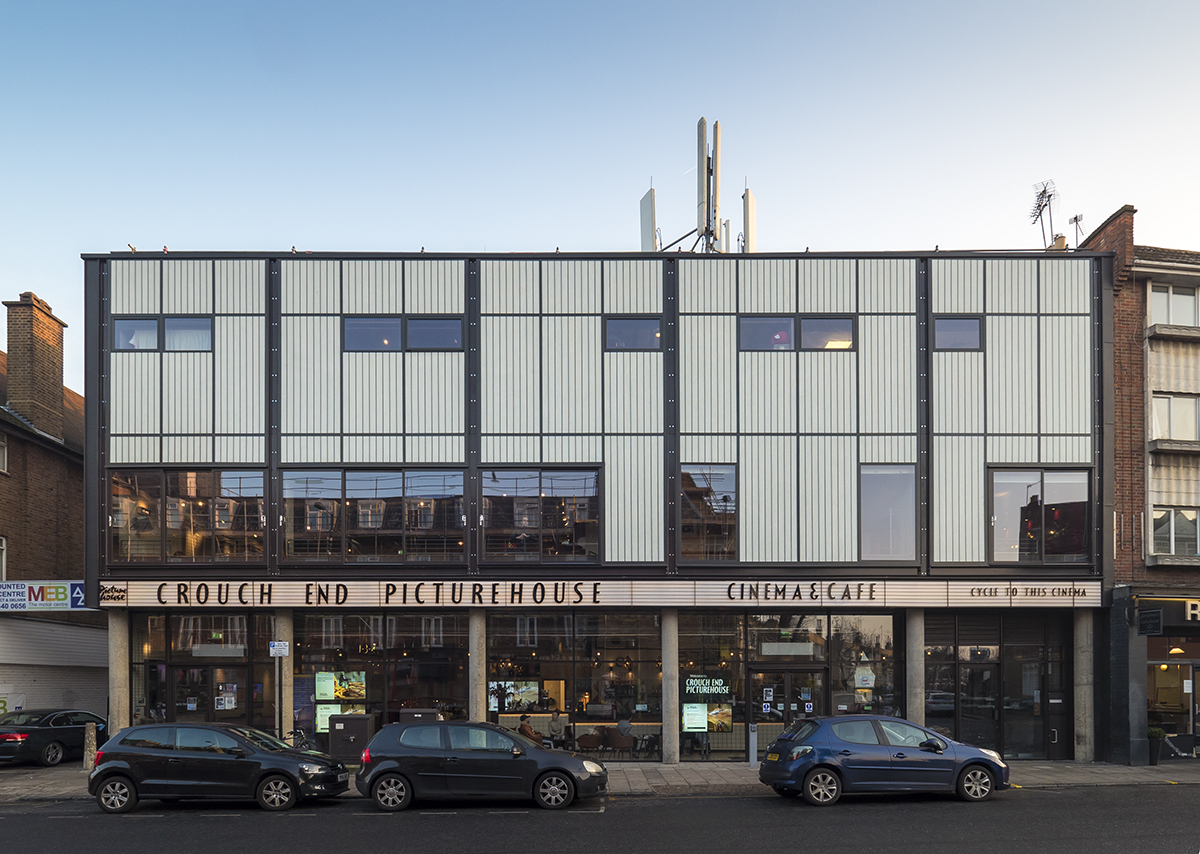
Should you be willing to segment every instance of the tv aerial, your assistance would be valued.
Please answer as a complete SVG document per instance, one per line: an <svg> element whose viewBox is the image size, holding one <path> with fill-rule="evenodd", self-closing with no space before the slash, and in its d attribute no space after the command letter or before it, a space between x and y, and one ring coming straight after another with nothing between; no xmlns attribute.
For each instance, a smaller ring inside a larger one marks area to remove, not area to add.
<svg viewBox="0 0 1200 854"><path fill-rule="evenodd" d="M1083 214L1077 214L1077 215L1069 219L1069 224L1075 225L1076 241L1077 248L1082 242L1081 238L1083 218Z"/></svg>
<svg viewBox="0 0 1200 854"><path fill-rule="evenodd" d="M751 253L756 251L756 206L754 197L747 186L743 195L743 231L735 240L731 239L730 220L720 218L720 180L721 176L720 155L721 137L719 121L713 123L712 143L710 150L706 118L700 117L697 127L697 223L695 228L666 246L661 245L661 232L656 223L654 188L650 188L640 201L641 250L645 252L666 251L695 234L696 238L690 250L708 253L731 253L735 251Z"/></svg>
<svg viewBox="0 0 1200 854"><path fill-rule="evenodd" d="M1044 246L1048 249L1058 236L1054 234L1053 221L1053 210L1058 204L1058 195L1053 181L1048 180L1034 185L1035 195L1035 201L1030 213L1031 222L1037 222L1041 227ZM1048 218L1051 238L1049 242L1046 241L1046 228Z"/></svg>

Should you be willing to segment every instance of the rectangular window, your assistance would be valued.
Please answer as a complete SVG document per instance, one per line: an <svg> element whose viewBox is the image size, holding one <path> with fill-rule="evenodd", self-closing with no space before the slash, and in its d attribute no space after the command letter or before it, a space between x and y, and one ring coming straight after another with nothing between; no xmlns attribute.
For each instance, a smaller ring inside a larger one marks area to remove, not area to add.
<svg viewBox="0 0 1200 854"><path fill-rule="evenodd" d="M605 350L661 350L661 319L657 317L610 317L605 319Z"/></svg>
<svg viewBox="0 0 1200 854"><path fill-rule="evenodd" d="M916 490L915 465L863 465L860 470L860 534L861 548L860 559L866 561L911 561L916 559Z"/></svg>
<svg viewBox="0 0 1200 854"><path fill-rule="evenodd" d="M959 317L943 316L934 318L934 350L955 350L976 351L982 349L981 317Z"/></svg>
<svg viewBox="0 0 1200 854"><path fill-rule="evenodd" d="M410 317L407 321L407 337L406 350L462 350L462 318L416 318Z"/></svg>
<svg viewBox="0 0 1200 854"><path fill-rule="evenodd" d="M1023 471L997 470L992 473L992 558L994 562L1031 564L1086 562L1090 557L1090 474L1082 471L1036 470Z"/></svg>
<svg viewBox="0 0 1200 854"><path fill-rule="evenodd" d="M855 345L854 319L849 317L805 317L800 319L800 350L853 350Z"/></svg>
<svg viewBox="0 0 1200 854"><path fill-rule="evenodd" d="M1172 555L1194 557L1198 555L1197 518L1197 510L1193 508L1177 508L1155 507L1153 513L1153 553L1163 555Z"/></svg>
<svg viewBox="0 0 1200 854"><path fill-rule="evenodd" d="M372 351L400 351L402 347L402 319L398 317L344 317L343 322L343 350L349 352Z"/></svg>
<svg viewBox="0 0 1200 854"><path fill-rule="evenodd" d="M147 318L121 318L113 320L113 346L115 350L147 350L154 351L158 350L158 320Z"/></svg>
<svg viewBox="0 0 1200 854"><path fill-rule="evenodd" d="M207 352L212 350L212 318L178 317L165 317L164 322L164 349L168 351L200 351Z"/></svg>
<svg viewBox="0 0 1200 854"><path fill-rule="evenodd" d="M168 472L166 476L167 526L167 558L171 562L207 560L213 557L213 485L211 472Z"/></svg>
<svg viewBox="0 0 1200 854"><path fill-rule="evenodd" d="M163 480L161 471L110 471L110 498L109 502L110 530L110 560L125 562L162 561L162 497Z"/></svg>
<svg viewBox="0 0 1200 854"><path fill-rule="evenodd" d="M794 335L795 319L791 317L741 317L739 329L739 346L741 351L791 351L795 349L795 339Z"/></svg>
<svg viewBox="0 0 1200 854"><path fill-rule="evenodd" d="M1153 422L1151 428L1151 436L1155 439L1169 439L1195 441L1200 438L1200 409L1198 405L1199 397L1191 395L1163 395L1155 394L1154 399Z"/></svg>
<svg viewBox="0 0 1200 854"><path fill-rule="evenodd" d="M342 476L340 471L288 471L281 474L282 481L284 558L314 561L341 560L342 548L339 511L342 495Z"/></svg>
<svg viewBox="0 0 1200 854"><path fill-rule="evenodd" d="M7 436L0 434L0 472L7 472Z"/></svg>
<svg viewBox="0 0 1200 854"><path fill-rule="evenodd" d="M364 562L397 561L404 559L404 534L404 474L400 471L379 472L349 471L345 475L345 504L347 532L346 551L348 560Z"/></svg>
<svg viewBox="0 0 1200 854"><path fill-rule="evenodd" d="M415 514L420 524L407 526L405 538L407 560L419 562L446 561L460 562L464 559L465 529L465 517L463 513L463 497L464 479L462 471L430 470L409 470L404 473L404 487L405 501L416 505Z"/></svg>
<svg viewBox="0 0 1200 854"><path fill-rule="evenodd" d="M683 561L733 561L737 559L737 488L736 465L712 465L686 464L681 467L680 556Z"/></svg>
<svg viewBox="0 0 1200 854"><path fill-rule="evenodd" d="M480 473L482 482L484 559L527 562L596 562L599 558L599 519L598 472L592 471L491 470Z"/></svg>
<svg viewBox="0 0 1200 854"><path fill-rule="evenodd" d="M217 471L212 473L215 494L214 525L215 552L214 561L261 561L264 556L264 532L265 522L264 489L265 478L263 471Z"/></svg>
<svg viewBox="0 0 1200 854"><path fill-rule="evenodd" d="M1197 326L1197 289L1193 287L1174 285L1153 285L1151 296L1151 324L1163 324L1193 326Z"/></svg>

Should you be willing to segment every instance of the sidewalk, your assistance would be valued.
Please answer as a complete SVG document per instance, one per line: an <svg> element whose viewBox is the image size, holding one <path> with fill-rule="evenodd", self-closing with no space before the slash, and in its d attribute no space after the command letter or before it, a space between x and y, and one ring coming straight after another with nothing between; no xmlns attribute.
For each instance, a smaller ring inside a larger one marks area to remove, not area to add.
<svg viewBox="0 0 1200 854"><path fill-rule="evenodd" d="M758 780L756 770L743 763L711 762L688 762L672 766L646 762L606 762L610 777L609 793L614 796L701 795L755 796L768 794L768 790ZM1135 767L1098 763L1010 761L1012 783L1017 787L1031 789L1147 785L1200 785L1200 760L1173 760L1154 766ZM86 800L87 774L78 761L52 768L26 765L0 764L0 804L35 801ZM353 786L342 797L359 797Z"/></svg>

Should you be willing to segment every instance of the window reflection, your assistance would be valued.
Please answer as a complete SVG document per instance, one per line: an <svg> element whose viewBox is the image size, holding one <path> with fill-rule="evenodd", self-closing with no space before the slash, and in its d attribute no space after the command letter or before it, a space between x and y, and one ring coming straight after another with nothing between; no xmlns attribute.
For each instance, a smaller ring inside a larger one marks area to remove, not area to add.
<svg viewBox="0 0 1200 854"><path fill-rule="evenodd" d="M737 559L737 497L736 466L686 464L681 467L681 509L680 513L681 555L682 560L729 561Z"/></svg>
<svg viewBox="0 0 1200 854"><path fill-rule="evenodd" d="M161 519L162 473L156 472L134 471L111 471L110 511L110 559L118 561L161 561L162 536Z"/></svg>
<svg viewBox="0 0 1200 854"><path fill-rule="evenodd" d="M327 560L340 559L342 551L339 513L342 493L341 473L337 471L290 471L282 473L284 553L286 557L310 560Z"/></svg>
<svg viewBox="0 0 1200 854"><path fill-rule="evenodd" d="M911 465L863 465L861 469L860 506L861 556L862 560L916 560L916 491L915 467Z"/></svg>
<svg viewBox="0 0 1200 854"><path fill-rule="evenodd" d="M1057 471L995 471L993 475L993 560L997 562L1030 563L1086 562L1090 549L1089 475L1085 472Z"/></svg>
<svg viewBox="0 0 1200 854"><path fill-rule="evenodd" d="M489 560L562 562L597 560L599 555L599 529L598 474L592 471L489 470L481 473L483 506L483 557Z"/></svg>

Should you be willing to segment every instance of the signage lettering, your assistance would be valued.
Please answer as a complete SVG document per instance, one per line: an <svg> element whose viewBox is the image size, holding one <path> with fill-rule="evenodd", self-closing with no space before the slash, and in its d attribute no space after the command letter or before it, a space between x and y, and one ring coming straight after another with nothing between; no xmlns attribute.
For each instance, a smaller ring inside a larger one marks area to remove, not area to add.
<svg viewBox="0 0 1200 854"><path fill-rule="evenodd" d="M1185 615L1187 621L1200 621L1200 600L1187 600Z"/></svg>

